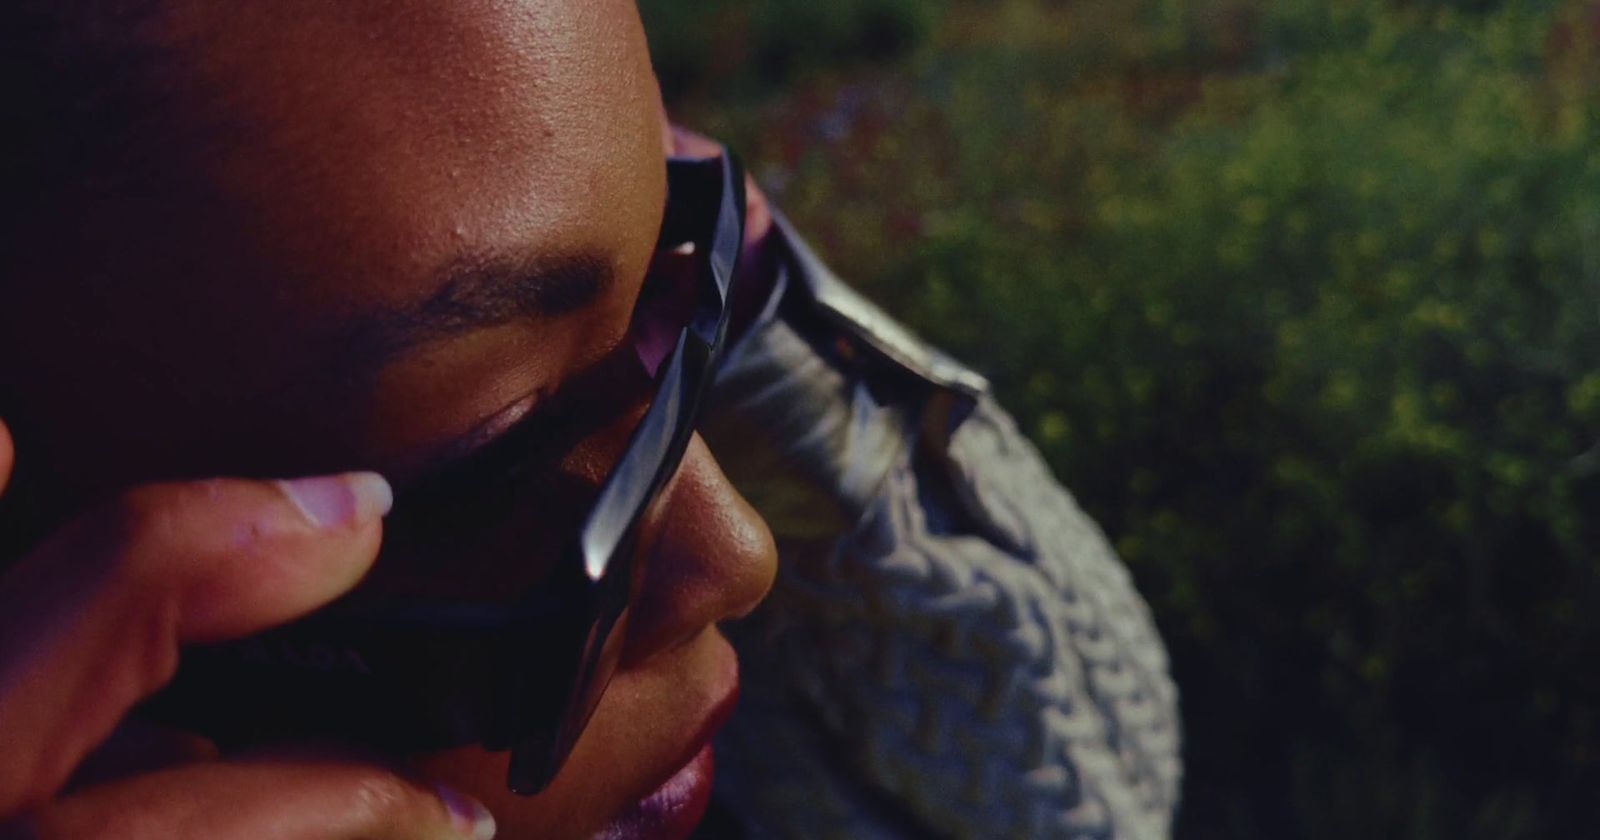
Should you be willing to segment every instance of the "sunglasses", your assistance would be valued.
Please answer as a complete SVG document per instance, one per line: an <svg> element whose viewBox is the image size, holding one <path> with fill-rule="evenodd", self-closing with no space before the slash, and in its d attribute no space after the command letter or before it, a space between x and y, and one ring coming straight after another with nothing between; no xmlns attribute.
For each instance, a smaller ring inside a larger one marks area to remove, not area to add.
<svg viewBox="0 0 1600 840"><path fill-rule="evenodd" d="M353 595L293 624L248 639L189 650L174 681L146 705L144 713L211 737L224 746L327 736L413 751L471 744L510 752L508 788L528 796L545 788L564 764L616 670L630 611L644 578L638 543L640 523L680 465L727 336L730 285L742 245L745 208L744 177L738 162L725 148L720 158L668 160L668 200L658 248L693 264L670 311L678 315L676 339L666 354L641 352L654 395L580 526L551 566L530 590L502 604L462 600L377 599ZM426 521L439 491L400 489L390 520ZM378 565L391 553L390 529Z"/></svg>

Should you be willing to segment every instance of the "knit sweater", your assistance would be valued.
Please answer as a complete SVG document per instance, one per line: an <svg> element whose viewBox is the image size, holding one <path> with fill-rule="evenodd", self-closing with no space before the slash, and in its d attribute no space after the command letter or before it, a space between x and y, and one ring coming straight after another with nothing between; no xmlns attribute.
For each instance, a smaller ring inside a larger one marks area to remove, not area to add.
<svg viewBox="0 0 1600 840"><path fill-rule="evenodd" d="M727 353L702 429L732 479L767 519L779 543L780 571L774 591L755 615L729 628L744 670L741 706L718 740L718 791L755 838L1118 838L1156 840L1169 836L1181 775L1176 693L1151 616L1105 537L1054 477L979 376L929 347L842 284L780 216L776 233L778 286L764 314Z"/></svg>

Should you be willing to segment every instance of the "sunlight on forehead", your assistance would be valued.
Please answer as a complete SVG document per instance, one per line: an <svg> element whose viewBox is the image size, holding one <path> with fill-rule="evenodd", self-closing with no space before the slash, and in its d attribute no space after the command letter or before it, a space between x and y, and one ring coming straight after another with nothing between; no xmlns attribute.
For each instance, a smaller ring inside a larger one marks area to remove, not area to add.
<svg viewBox="0 0 1600 840"><path fill-rule="evenodd" d="M567 249L619 247L598 230L601 224L631 231L652 229L659 216L661 188L658 100L645 43L631 3L588 0L565 2L304 2L278 4L215 4L200 60L209 107L225 109L227 122L251 142L228 144L217 179L277 237L273 246L343 275L375 272L390 277L414 277L464 248L495 249L527 245L528 236L585 237L595 241L554 243Z"/></svg>

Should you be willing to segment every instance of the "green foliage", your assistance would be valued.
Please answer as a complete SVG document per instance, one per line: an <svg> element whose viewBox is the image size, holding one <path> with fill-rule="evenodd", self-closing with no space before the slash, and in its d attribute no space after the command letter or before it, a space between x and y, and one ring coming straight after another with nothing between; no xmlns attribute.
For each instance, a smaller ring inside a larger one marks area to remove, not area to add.
<svg viewBox="0 0 1600 840"><path fill-rule="evenodd" d="M654 63L668 97L676 98L692 90L702 95L781 84L822 67L835 67L899 56L926 38L945 5L945 0L768 0L755 4L725 0L708 0L692 5L666 0L641 0L640 9L650 33Z"/></svg>
<svg viewBox="0 0 1600 840"><path fill-rule="evenodd" d="M1587 836L1600 829L1600 621L1600 113L1597 9L1579 2L1243 0L956 3L894 72L845 70L715 107L685 101L684 113L743 147L784 207L843 271L917 328L984 369L1059 472L1113 536L1153 605L1174 659L1186 717L1188 774L1181 837L1535 838Z"/></svg>

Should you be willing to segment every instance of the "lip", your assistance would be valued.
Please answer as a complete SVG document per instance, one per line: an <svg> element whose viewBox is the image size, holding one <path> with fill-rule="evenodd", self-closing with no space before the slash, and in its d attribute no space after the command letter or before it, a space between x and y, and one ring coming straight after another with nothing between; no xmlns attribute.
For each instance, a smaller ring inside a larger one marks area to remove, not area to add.
<svg viewBox="0 0 1600 840"><path fill-rule="evenodd" d="M707 743L660 787L630 807L594 836L593 840L686 840L701 821L709 805L714 774L714 757L712 745Z"/></svg>
<svg viewBox="0 0 1600 840"><path fill-rule="evenodd" d="M736 707L739 693L737 662L725 640L718 639L723 646L729 670L728 688L720 699L713 703L674 763L674 768L657 787L615 817L592 840L685 840L699 824L709 804L714 776L714 751L711 742L717 731L728 721Z"/></svg>

